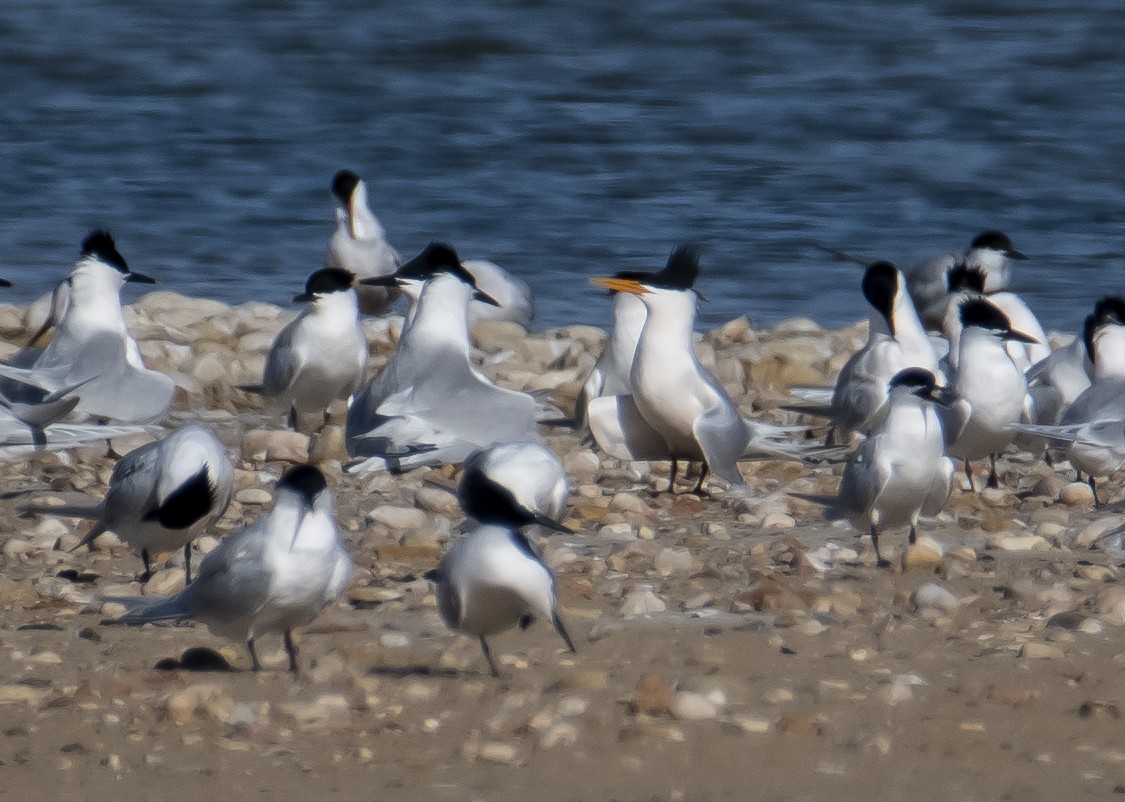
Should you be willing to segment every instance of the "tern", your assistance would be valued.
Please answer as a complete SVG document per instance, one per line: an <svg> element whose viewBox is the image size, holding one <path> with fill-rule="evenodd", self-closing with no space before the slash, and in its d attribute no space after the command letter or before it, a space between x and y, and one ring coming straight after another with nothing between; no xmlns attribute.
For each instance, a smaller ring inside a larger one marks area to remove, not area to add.
<svg viewBox="0 0 1125 802"><path fill-rule="evenodd" d="M143 582L152 575L151 562L157 555L183 549L185 581L191 583L191 543L224 513L232 497L234 470L223 446L208 429L189 424L160 440L145 444L128 453L113 468L104 499L92 506L51 507L37 506L26 508L31 511L53 515L93 518L96 522L73 550L90 545L104 532L113 532L141 557L144 567Z"/></svg>
<svg viewBox="0 0 1125 802"><path fill-rule="evenodd" d="M959 265L979 269L985 277L984 292L990 294L1007 289L1011 282L1011 261L1027 259L1025 255L1015 249L1009 237L1001 231L989 230L978 235L964 254L944 254L913 266L906 271L907 282L916 308L926 328L935 331L941 331L950 300L948 286L948 273Z"/></svg>
<svg viewBox="0 0 1125 802"><path fill-rule="evenodd" d="M432 242L422 253L402 266L393 276L360 282L420 288L414 315L402 333L397 350L379 376L356 395L348 411L345 440L351 456L367 458L349 469L405 471L423 465L462 462L474 450L497 443L537 441L536 424L540 411L538 402L527 394L497 387L472 363L468 327L468 304L472 297L490 303L490 297L478 289L451 246Z"/></svg>
<svg viewBox="0 0 1125 802"><path fill-rule="evenodd" d="M354 287L354 274L339 268L325 268L310 274L303 293L295 296L294 302L308 302L306 309L280 332L272 344L266 360L263 384L239 388L264 395L288 411L288 424L298 431L301 414L320 413L327 424L329 404L338 399L348 399L362 384L368 356L368 346L359 322L359 307Z"/></svg>
<svg viewBox="0 0 1125 802"><path fill-rule="evenodd" d="M1121 443L1125 430L1125 299L1110 296L1099 300L1092 315L1087 318L1083 341L1091 366L1091 383L1066 409L1057 425L1012 425L1016 432L1044 437L1056 443L1066 444L1066 457L1080 474L1086 473L1096 505L1100 506L1096 477L1107 476L1121 469L1125 455Z"/></svg>
<svg viewBox="0 0 1125 802"><path fill-rule="evenodd" d="M846 462L838 493L838 506L856 528L869 530L879 567L889 565L879 551L879 535L887 529L910 525L909 543L914 544L919 515L935 516L946 503L952 488L953 462L944 455L945 440L935 404L945 404L932 372L923 369L909 368L895 375L889 383L889 399L882 419Z"/></svg>
<svg viewBox="0 0 1125 802"><path fill-rule="evenodd" d="M501 521L517 526L536 524L558 531L572 533L561 524L569 491L569 483L563 465L551 450L537 443L510 443L497 445L474 452L466 461L457 492L462 508L468 516L482 523Z"/></svg>
<svg viewBox="0 0 1125 802"><path fill-rule="evenodd" d="M372 278L392 275L402 263L399 254L387 241L384 228L368 206L366 183L355 173L349 170L341 170L332 179L331 190L335 206L336 228L330 238L325 263L326 267L345 270L360 278ZM381 314L399 295L393 287L379 286L361 286L358 290L363 313L373 315Z"/></svg>
<svg viewBox="0 0 1125 802"><path fill-rule="evenodd" d="M512 525L493 523L483 525L458 538L436 568L425 576L434 583L440 617L449 628L478 638L492 675L498 677L500 673L493 659L487 638L517 626L525 630L538 617L550 620L571 653L577 651L560 616L555 578L524 535Z"/></svg>
<svg viewBox="0 0 1125 802"><path fill-rule="evenodd" d="M1034 338L1013 328L1005 314L985 298L973 297L963 302L959 308L962 331L960 338L958 364L950 386L956 398L949 408L943 410L943 422L948 444L947 454L965 460L965 472L972 490L971 460L990 457L989 488L998 486L995 463L997 454L1013 442L1015 434L1009 425L1031 421L1030 399L1024 373L1004 346L1010 341L1030 343Z"/></svg>
<svg viewBox="0 0 1125 802"><path fill-rule="evenodd" d="M917 367L933 372L938 370L937 357L916 313L901 272L891 262L879 261L869 265L865 271L861 286L865 298L873 309L870 319L867 343L846 362L837 379L828 411L834 426L834 438L843 440L853 431L869 433L878 419L887 400L889 380L906 368Z"/></svg>
<svg viewBox="0 0 1125 802"><path fill-rule="evenodd" d="M985 297L1007 317L1013 327L1035 338L1036 342L1030 343L1010 341L1006 344L1007 349L1018 366L1026 372L1031 367L1051 355L1046 333L1035 315L1017 294L1007 291L998 291L985 294L986 275L981 268L959 265L948 273L949 290L951 302L947 308L943 324L943 332L949 343L948 361L955 370L959 353L959 340L961 328L959 313L960 303L968 297Z"/></svg>
<svg viewBox="0 0 1125 802"><path fill-rule="evenodd" d="M175 385L169 377L144 367L139 347L126 328L119 295L125 282L156 283L153 279L130 270L108 233L100 230L92 233L83 241L80 256L69 279L69 300L54 337L29 368L0 365L0 376L54 394L68 387L82 385L75 411L89 418L132 424L155 422L163 417L171 403ZM19 390L8 381L5 393L11 400L18 400Z"/></svg>
<svg viewBox="0 0 1125 802"><path fill-rule="evenodd" d="M700 490L709 471L737 487L746 486L736 464L750 445L753 432L719 382L701 365L694 351L693 339L697 292L692 288L699 271L697 249L681 245L665 270L642 278L597 277L591 280L595 286L640 297L647 313L630 371L633 395L605 397L597 400L618 406L614 414L606 416L621 423L625 436L635 441L630 453L650 455L632 457L643 459L667 459L672 461L671 487L675 482L676 462L684 460L704 463L696 490ZM591 413L591 428L596 434L595 406Z"/></svg>
<svg viewBox="0 0 1125 802"><path fill-rule="evenodd" d="M353 562L341 542L334 514L333 498L322 473L314 467L303 465L289 469L278 483L274 509L242 530L225 538L200 564L198 577L180 593L168 598L113 598L131 608L116 623L135 625L165 620L198 619L216 635L246 642L254 671L261 670L254 641L265 634L282 633L291 673L298 673L298 653L291 634L294 629L312 621L325 607L340 597L353 571Z"/></svg>

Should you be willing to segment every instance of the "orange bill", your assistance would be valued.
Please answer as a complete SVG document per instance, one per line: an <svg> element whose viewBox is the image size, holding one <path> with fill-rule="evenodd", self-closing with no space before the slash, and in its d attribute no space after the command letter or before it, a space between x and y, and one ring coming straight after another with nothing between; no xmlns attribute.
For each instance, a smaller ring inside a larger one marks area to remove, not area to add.
<svg viewBox="0 0 1125 802"><path fill-rule="evenodd" d="M612 277L596 277L589 280L595 286L613 291L622 292L638 295L644 294L649 291L637 280Z"/></svg>

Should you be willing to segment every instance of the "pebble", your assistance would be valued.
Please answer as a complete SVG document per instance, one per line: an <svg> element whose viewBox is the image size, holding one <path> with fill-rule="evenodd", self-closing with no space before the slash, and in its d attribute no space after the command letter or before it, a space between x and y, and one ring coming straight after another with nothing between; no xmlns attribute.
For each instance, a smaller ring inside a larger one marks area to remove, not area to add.
<svg viewBox="0 0 1125 802"><path fill-rule="evenodd" d="M649 715L659 715L666 714L671 712L675 696L673 690L663 678L655 674L644 674L637 680L630 703L631 710L635 713L641 713Z"/></svg>
<svg viewBox="0 0 1125 802"><path fill-rule="evenodd" d="M513 743L497 741L490 741L480 745L477 755L478 759L488 762L509 765L520 763L520 753L519 746Z"/></svg>
<svg viewBox="0 0 1125 802"><path fill-rule="evenodd" d="M681 691L674 695L670 709L673 716L677 719L687 721L694 721L709 720L717 718L720 712L719 706L706 696L702 694L689 691Z"/></svg>
<svg viewBox="0 0 1125 802"><path fill-rule="evenodd" d="M146 594L156 596L171 596L183 589L185 585L185 577L183 569L179 567L158 571L150 577L146 586Z"/></svg>
<svg viewBox="0 0 1125 802"><path fill-rule="evenodd" d="M385 505L376 508L368 512L365 517L368 522L383 525L396 530L419 529L427 524L427 515L421 510L411 507Z"/></svg>
<svg viewBox="0 0 1125 802"><path fill-rule="evenodd" d="M667 609L666 603L647 585L641 585L626 594L621 604L620 611L621 615L626 618L653 614L663 612Z"/></svg>
<svg viewBox="0 0 1125 802"><path fill-rule="evenodd" d="M988 545L994 549L1005 551L1044 551L1050 549L1050 543L1044 538L1036 534L1020 535L1003 534L990 538Z"/></svg>
<svg viewBox="0 0 1125 802"><path fill-rule="evenodd" d="M1020 649L1019 656L1025 659L1034 660L1050 660L1061 659L1065 657L1064 652L1058 647L1051 644L1036 642L1029 642L1022 645Z"/></svg>
<svg viewBox="0 0 1125 802"><path fill-rule="evenodd" d="M655 560L655 567L660 576L669 576L675 574L684 574L690 572L694 565L694 559L689 549L682 547L666 547L660 551Z"/></svg>
<svg viewBox="0 0 1125 802"><path fill-rule="evenodd" d="M910 598L911 610L916 613L928 609L935 609L947 614L955 612L961 605L960 600L949 590L938 582L928 582L915 589Z"/></svg>
<svg viewBox="0 0 1125 802"><path fill-rule="evenodd" d="M273 497L269 492L261 488L255 487L250 487L238 491L235 495L235 500L242 504L257 505L269 505L272 501Z"/></svg>
<svg viewBox="0 0 1125 802"><path fill-rule="evenodd" d="M1073 482L1064 486L1059 492L1058 500L1063 504L1069 507L1092 507L1094 502L1094 495L1092 490L1086 483L1080 482Z"/></svg>

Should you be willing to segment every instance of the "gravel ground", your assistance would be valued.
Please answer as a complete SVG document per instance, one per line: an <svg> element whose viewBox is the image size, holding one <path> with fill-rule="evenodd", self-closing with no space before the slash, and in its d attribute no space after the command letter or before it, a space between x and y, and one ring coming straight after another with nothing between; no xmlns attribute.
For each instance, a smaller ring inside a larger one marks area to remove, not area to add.
<svg viewBox="0 0 1125 802"><path fill-rule="evenodd" d="M545 623L493 639L503 678L491 678L476 641L443 628L425 574L463 524L455 499L433 483L456 484L454 469L420 471L400 477L343 474L342 410L313 438L281 430L282 417L232 387L257 380L271 338L293 313L259 303L236 307L154 292L130 307L129 318L149 365L172 373L181 389L169 425L201 420L213 427L236 461L236 499L216 529L197 543L201 553L268 507L273 481L292 462L317 460L337 495L340 524L358 567L346 596L298 635L303 673L290 676L279 640L262 640L263 672L252 673L244 647L218 639L196 624L122 628L105 623L117 612L103 597L139 593L140 560L109 535L91 551L70 552L88 525L75 519L19 514L22 505L102 496L114 459L152 436L139 436L6 464L0 523L0 799L191 798L546 800L1075 799L1125 793L1125 749L1121 741L1125 615L1119 481L1103 482L1100 510L1065 463L1050 468L1026 454L1009 453L1000 463L1004 488L979 494L957 489L939 520L924 523L917 546L906 549L904 532L885 537L895 567L876 570L869 540L787 492L834 493L840 466L761 461L744 466L752 501L690 495L688 481L667 494L667 464L623 463L600 457L568 432L547 432L548 444L562 455L573 485L567 522L578 534L533 536L558 578L564 616L579 648L573 656ZM827 384L864 335L865 325L831 333L800 319L758 331L741 318L701 337L698 351L748 413L792 423L777 407L792 384ZM605 337L597 328L577 327L527 336L516 327L488 323L473 332L485 370L507 387L543 391L568 410ZM181 555L164 555L144 592L163 596L182 586ZM16 343L43 312L0 306L0 336ZM373 370L392 352L398 321L369 322Z"/></svg>

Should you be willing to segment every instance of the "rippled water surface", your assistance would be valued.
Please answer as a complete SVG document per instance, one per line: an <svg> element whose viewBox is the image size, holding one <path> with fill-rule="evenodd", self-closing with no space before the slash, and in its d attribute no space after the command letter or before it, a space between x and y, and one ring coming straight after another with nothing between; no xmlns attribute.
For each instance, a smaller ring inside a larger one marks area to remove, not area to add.
<svg viewBox="0 0 1125 802"><path fill-rule="evenodd" d="M178 291L230 300L286 301L320 262L333 223L328 183L338 168L349 166L370 180L375 210L405 257L436 237L453 243L465 258L490 258L530 280L537 294L539 326L607 322L608 303L585 279L606 271L660 267L675 242L693 239L704 246L704 326L744 314L764 324L801 313L835 326L865 315L856 268L829 262L810 243L819 242L904 263L932 252L963 247L982 228L1003 228L1032 259L1019 265L1018 285L1049 328L1074 328L1096 295L1120 289L1125 257L1125 15L1118 0L859 2L593 2L377 3L349 0L14 2L0 4L2 274L19 282L13 298L28 301L65 274L89 225L109 226L130 264Z"/></svg>

